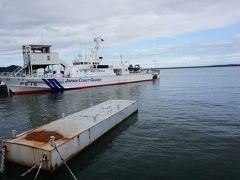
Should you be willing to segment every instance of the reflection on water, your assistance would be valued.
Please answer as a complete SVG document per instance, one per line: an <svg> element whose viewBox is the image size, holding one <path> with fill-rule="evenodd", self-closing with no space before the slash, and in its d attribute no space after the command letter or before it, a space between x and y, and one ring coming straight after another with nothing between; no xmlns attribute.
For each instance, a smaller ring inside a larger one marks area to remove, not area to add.
<svg viewBox="0 0 240 180"><path fill-rule="evenodd" d="M79 179L184 179L188 180L197 179L240 179L240 110L240 70L237 66L232 68L212 68L188 69L162 70L160 79L156 81L116 86L111 86L88 89L84 89L55 93L37 94L29 96L0 97L0 136L7 136L13 128L20 132L48 123L61 117L63 112L68 115L110 99L126 99L137 100L139 105L139 112L128 119L118 127L69 162L70 166ZM71 176L63 165L52 177L45 173L41 173L39 179L71 179ZM27 168L13 165L9 165L7 173L3 178L5 180L17 178ZM23 179L33 179L35 171Z"/></svg>

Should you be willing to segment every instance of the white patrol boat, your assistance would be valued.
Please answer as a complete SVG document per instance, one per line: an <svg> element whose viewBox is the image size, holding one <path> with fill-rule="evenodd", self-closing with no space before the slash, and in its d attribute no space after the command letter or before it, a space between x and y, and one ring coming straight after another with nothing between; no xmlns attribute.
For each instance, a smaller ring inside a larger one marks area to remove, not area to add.
<svg viewBox="0 0 240 180"><path fill-rule="evenodd" d="M23 67L16 72L13 76L4 77L0 77L1 81L6 84L10 92L15 95L34 93L49 91L58 91L82 88L88 88L92 87L114 85L147 81L151 81L159 75L149 70L143 70L138 66L129 66L125 63L122 63L116 66L101 64L102 58L99 54L100 41L104 41L99 37L94 38L95 46L91 51L91 54L87 57L78 56L73 62L73 66L68 68L59 58L59 54L55 52L51 52L51 45L27 45L23 46L23 57L24 63Z"/></svg>

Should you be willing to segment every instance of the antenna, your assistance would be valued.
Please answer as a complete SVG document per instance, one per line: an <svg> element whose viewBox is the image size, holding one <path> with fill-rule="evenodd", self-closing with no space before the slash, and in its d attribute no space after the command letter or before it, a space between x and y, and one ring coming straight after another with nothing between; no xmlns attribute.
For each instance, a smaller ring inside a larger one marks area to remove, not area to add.
<svg viewBox="0 0 240 180"><path fill-rule="evenodd" d="M121 65L123 63L122 58L123 60L123 55L120 55Z"/></svg>
<svg viewBox="0 0 240 180"><path fill-rule="evenodd" d="M153 60L153 61L155 65L155 70L157 67L157 60Z"/></svg>
<svg viewBox="0 0 240 180"><path fill-rule="evenodd" d="M79 53L82 57L82 43L80 39L79 48Z"/></svg>
<svg viewBox="0 0 240 180"><path fill-rule="evenodd" d="M41 42L43 46L43 32L41 32Z"/></svg>
<svg viewBox="0 0 240 180"><path fill-rule="evenodd" d="M85 61L86 59L86 55L87 57L86 52L86 41L84 42L85 48Z"/></svg>

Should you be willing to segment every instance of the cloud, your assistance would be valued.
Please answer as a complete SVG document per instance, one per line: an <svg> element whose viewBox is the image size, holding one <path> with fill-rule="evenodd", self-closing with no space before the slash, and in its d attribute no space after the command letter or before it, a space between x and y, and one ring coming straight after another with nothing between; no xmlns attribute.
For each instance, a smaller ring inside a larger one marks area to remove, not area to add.
<svg viewBox="0 0 240 180"><path fill-rule="evenodd" d="M239 22L240 16L240 1L232 0L204 0L200 1L196 0L161 0L163 1L155 0L120 0L115 1L107 0L84 1L82 0L44 0L40 1L20 0L0 0L0 50L19 47L24 44L37 43L41 43L41 34L43 34L44 43L51 44L59 51L64 52L63 59L69 59L72 53L76 53L76 49L78 48L80 41L89 43L91 38L96 35L103 35L107 48L122 46L135 42L140 42L149 39L165 37L173 37L187 33L225 27Z"/></svg>
<svg viewBox="0 0 240 180"><path fill-rule="evenodd" d="M156 46L148 48L134 49L128 52L127 55L132 56L156 56L160 55L162 56L166 55L169 56L173 55L175 56L173 53L181 54L179 53L188 54L192 54L190 53L197 54L206 53L207 50L209 55L209 53L215 54L213 53L220 53L220 52L224 53L228 52L232 50L235 50L240 48L240 37L236 37L226 41L217 41L211 42L213 41L202 43L198 43L200 42L195 43L191 43L183 44L185 43L179 44L169 44Z"/></svg>
<svg viewBox="0 0 240 180"><path fill-rule="evenodd" d="M131 62L135 63L139 62L141 65L148 66L153 66L155 65L153 60L157 60L159 66L162 67L190 66L201 65L227 64L240 63L240 53L238 52L240 48L240 40L239 36L235 36L234 38L223 41L211 41L202 43L196 42L197 43L167 44L155 46L149 48L145 48L133 49L129 50L125 53L125 57L131 57ZM114 55L116 58L119 53L117 52Z"/></svg>

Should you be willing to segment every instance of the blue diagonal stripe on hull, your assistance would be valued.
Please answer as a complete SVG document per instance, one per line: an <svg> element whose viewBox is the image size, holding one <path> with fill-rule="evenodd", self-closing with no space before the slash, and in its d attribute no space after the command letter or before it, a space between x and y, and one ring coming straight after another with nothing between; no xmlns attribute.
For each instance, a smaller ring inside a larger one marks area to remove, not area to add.
<svg viewBox="0 0 240 180"><path fill-rule="evenodd" d="M60 89L64 89L64 87L59 83L60 82L55 79L48 79L50 82L56 84Z"/></svg>
<svg viewBox="0 0 240 180"><path fill-rule="evenodd" d="M54 86L51 86L53 85L46 80L47 79L42 79L45 83L46 84L52 89L55 89Z"/></svg>
<svg viewBox="0 0 240 180"><path fill-rule="evenodd" d="M56 84L54 79L47 79L50 84L56 89L60 89L57 84Z"/></svg>

